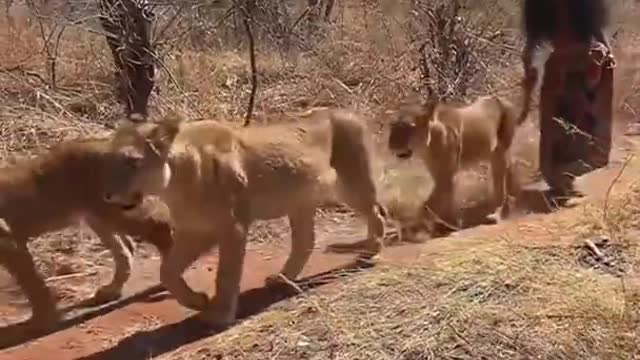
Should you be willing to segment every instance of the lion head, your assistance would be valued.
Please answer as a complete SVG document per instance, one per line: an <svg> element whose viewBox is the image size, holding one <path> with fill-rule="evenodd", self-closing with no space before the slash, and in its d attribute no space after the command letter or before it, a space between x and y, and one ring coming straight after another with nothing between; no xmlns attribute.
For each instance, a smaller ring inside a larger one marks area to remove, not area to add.
<svg viewBox="0 0 640 360"><path fill-rule="evenodd" d="M114 204L128 210L135 208L142 203L144 195L154 195L163 191L168 185L171 178L171 172L168 162L169 150L178 132L182 119L176 116L166 118L157 123L146 123L137 125L129 122L124 123L118 129L111 140L109 158L104 165L102 177L104 184L104 199L107 203Z"/></svg>
<svg viewBox="0 0 640 360"><path fill-rule="evenodd" d="M388 141L388 149L400 159L407 159L411 157L415 148L419 145L424 145L425 141L428 145L429 139L428 126L432 119L435 106L435 103L427 103L423 105L414 104L410 105L402 105L395 113L395 118L391 123Z"/></svg>

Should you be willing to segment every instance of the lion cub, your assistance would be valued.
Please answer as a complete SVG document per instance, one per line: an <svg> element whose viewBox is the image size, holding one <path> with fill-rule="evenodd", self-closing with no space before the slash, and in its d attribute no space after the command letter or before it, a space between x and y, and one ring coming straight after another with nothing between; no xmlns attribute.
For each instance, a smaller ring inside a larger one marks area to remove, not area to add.
<svg viewBox="0 0 640 360"><path fill-rule="evenodd" d="M495 96L484 96L465 106L457 106L441 102L429 103L423 106L406 106L397 111L397 119L392 122L387 148L399 158L406 159L416 153L426 166L434 181L434 189L425 204L425 210L436 217L436 223L452 230L454 221L454 177L458 171L482 162L489 162L492 170L493 189L497 210L489 218L494 221L510 216L510 209L508 195L513 189L510 167L509 152L516 129L524 120L526 116L519 116L512 104Z"/></svg>
<svg viewBox="0 0 640 360"><path fill-rule="evenodd" d="M267 284L277 283L281 278L295 280L307 262L314 248L314 217L316 209L336 186L345 202L366 218L368 225L368 239L354 244L332 244L329 249L361 248L373 256L380 252L384 230L382 211L377 201L376 189L372 175L370 154L367 144L368 136L363 119L350 111L334 109L313 110L294 123L233 129L214 121L183 122L178 118L166 118L157 124L125 125L118 130L113 139L113 156L119 159L105 174L105 181L110 192L104 195L107 202L128 208L138 205L145 194L157 194L169 207L174 228L175 245L161 264L161 281L181 305L203 311L204 319L215 325L227 325L235 320L248 229L253 221L288 216L291 228L291 252L280 273L267 278ZM182 275L186 268L201 255L215 245L219 246L219 261L217 270L216 293L210 304L206 294L194 292L185 282Z"/></svg>
<svg viewBox="0 0 640 360"><path fill-rule="evenodd" d="M109 142L105 139L71 141L57 145L45 154L12 166L4 167L0 173L0 264L10 272L27 296L32 309L32 326L40 328L49 328L56 324L59 318L55 303L47 286L37 271L32 257L27 247L27 242L38 235L63 229L84 220L97 235L114 258L115 270L111 281L98 289L94 296L95 302L107 302L119 298L124 285L130 276L133 246L127 235L137 236L155 245L162 253L166 253L172 244L168 218L163 218L148 202L138 216L124 216L122 208L104 203L99 170L109 159L107 150Z"/></svg>

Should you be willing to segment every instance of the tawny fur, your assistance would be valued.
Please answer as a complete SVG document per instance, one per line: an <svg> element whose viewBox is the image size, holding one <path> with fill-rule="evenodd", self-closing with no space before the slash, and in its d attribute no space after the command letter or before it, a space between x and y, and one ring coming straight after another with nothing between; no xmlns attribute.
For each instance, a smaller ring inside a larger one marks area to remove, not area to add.
<svg viewBox="0 0 640 360"><path fill-rule="evenodd" d="M398 111L396 120L392 124L387 146L397 157L407 159L415 153L423 162L432 176L434 183L433 191L425 204L425 209L440 218L440 223L451 226L454 222L454 179L457 172L482 162L490 162L492 171L493 190L498 211L490 217L496 220L510 216L509 192L515 190L511 177L509 152L516 129L524 120L509 102L494 96L485 96L479 98L470 105L458 106L441 102L424 106L403 107Z"/></svg>
<svg viewBox="0 0 640 360"><path fill-rule="evenodd" d="M269 277L266 284L276 284L283 279L296 280L314 249L314 217L316 208L337 188L341 198L368 221L368 236L366 240L351 244L331 244L329 250L337 251L360 249L374 256L379 253L384 230L382 211L379 205L372 175L370 154L364 120L352 112L335 109L318 109L305 114L295 123L234 129L213 121L181 123L177 120L166 119L155 125L127 126L120 129L113 139L114 153L122 158L120 166L107 172L111 192L104 199L127 207L139 202L142 194L157 194L170 209L176 245L161 264L161 281L181 305L203 311L201 316L212 324L225 326L235 319L248 228L253 221L288 216L292 231L291 252L280 273ZM215 297L209 302L206 294L194 292L182 278L183 271L203 253L217 245L219 250Z"/></svg>
<svg viewBox="0 0 640 360"><path fill-rule="evenodd" d="M106 302L119 298L124 284L130 277L132 244L127 235L135 236L153 244L164 254L172 244L168 216L158 209L162 204L145 203L144 209L134 216L125 216L121 208L107 204L103 200L101 177L98 171L108 159L108 140L98 140L75 141L59 144L42 156L4 168L0 172L0 263L13 275L28 298L33 311L32 320L34 326L47 328L55 324L59 319L55 303L47 286L36 270L33 259L27 247L28 241L44 233L61 230L84 220L114 257L115 269L111 282L99 288L94 297L95 302Z"/></svg>

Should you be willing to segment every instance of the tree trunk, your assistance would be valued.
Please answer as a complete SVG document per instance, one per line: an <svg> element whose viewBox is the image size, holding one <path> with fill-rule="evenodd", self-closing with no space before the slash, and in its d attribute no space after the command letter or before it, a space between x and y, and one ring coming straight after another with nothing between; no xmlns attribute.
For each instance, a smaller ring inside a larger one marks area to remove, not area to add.
<svg viewBox="0 0 640 360"><path fill-rule="evenodd" d="M130 120L139 121L145 121L148 116L148 103L151 92L154 86L154 54L150 42L150 29L154 16L145 0L99 0L101 25L107 33L106 38L116 66L120 83L118 94L121 101L125 103L127 116Z"/></svg>
<svg viewBox="0 0 640 360"><path fill-rule="evenodd" d="M319 18L320 12L320 0L307 0L307 5L308 9L307 20L308 29L310 33L315 33L317 29L317 23Z"/></svg>
<svg viewBox="0 0 640 360"><path fill-rule="evenodd" d="M332 13L334 8L335 2L335 0L325 0L326 2L324 9L324 20L325 22L329 22L331 18Z"/></svg>

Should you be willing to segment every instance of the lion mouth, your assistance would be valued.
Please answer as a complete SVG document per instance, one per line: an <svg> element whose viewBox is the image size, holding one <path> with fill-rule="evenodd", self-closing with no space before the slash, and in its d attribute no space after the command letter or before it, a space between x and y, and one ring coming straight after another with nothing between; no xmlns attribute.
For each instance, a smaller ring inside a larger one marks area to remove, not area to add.
<svg viewBox="0 0 640 360"><path fill-rule="evenodd" d="M406 152L397 153L397 157L401 159L407 159L411 157L412 156L412 152L410 151L404 151Z"/></svg>
<svg viewBox="0 0 640 360"><path fill-rule="evenodd" d="M130 198L124 199L116 199L111 195L105 196L105 201L114 205L125 211L129 211L134 209L138 207L142 203L143 199L143 195L140 193L134 193Z"/></svg>
<svg viewBox="0 0 640 360"><path fill-rule="evenodd" d="M134 209L140 205L140 203L132 203L130 204L126 204L120 205L120 208L125 211L129 211Z"/></svg>

